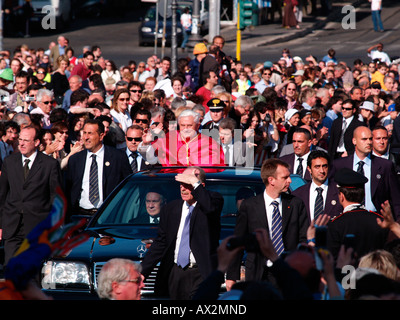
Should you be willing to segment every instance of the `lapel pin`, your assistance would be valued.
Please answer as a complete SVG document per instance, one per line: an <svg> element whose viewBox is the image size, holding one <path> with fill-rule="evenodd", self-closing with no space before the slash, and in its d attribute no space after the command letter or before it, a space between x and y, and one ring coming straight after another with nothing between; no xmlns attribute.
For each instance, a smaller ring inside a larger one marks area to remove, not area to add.
<svg viewBox="0 0 400 320"><path fill-rule="evenodd" d="M105 162L105 166L108 166L106 167L110 166L110 162L106 161L108 162Z"/></svg>
<svg viewBox="0 0 400 320"><path fill-rule="evenodd" d="M331 203L332 205L336 205L336 200L332 200Z"/></svg>
<svg viewBox="0 0 400 320"><path fill-rule="evenodd" d="M381 175L379 174L378 173L376 177L378 178L376 179L381 179Z"/></svg>

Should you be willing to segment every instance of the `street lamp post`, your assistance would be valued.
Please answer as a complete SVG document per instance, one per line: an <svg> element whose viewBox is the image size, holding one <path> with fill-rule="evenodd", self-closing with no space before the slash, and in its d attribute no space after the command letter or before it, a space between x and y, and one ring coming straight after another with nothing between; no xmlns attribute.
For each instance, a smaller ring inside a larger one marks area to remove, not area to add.
<svg viewBox="0 0 400 320"><path fill-rule="evenodd" d="M177 38L177 17L176 13L177 9L177 2L176 0L172 0L172 7L171 5L172 11L172 29L171 50L171 70L173 75L177 70L177 45L178 47Z"/></svg>

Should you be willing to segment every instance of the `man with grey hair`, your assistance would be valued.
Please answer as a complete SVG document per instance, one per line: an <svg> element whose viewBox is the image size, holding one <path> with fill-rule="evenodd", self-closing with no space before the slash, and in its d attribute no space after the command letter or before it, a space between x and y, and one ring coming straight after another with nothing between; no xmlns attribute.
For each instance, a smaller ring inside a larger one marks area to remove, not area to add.
<svg viewBox="0 0 400 320"><path fill-rule="evenodd" d="M184 110L177 119L179 131L169 131L165 136L161 135L155 140L151 132L145 133L142 138L142 142L139 146L138 149L141 154L145 154L145 158L153 165L157 162L163 166L186 166L195 165L199 166L203 165L208 166L224 166L224 154L221 146L211 137L199 133L200 123L200 114L191 110Z"/></svg>
<svg viewBox="0 0 400 320"><path fill-rule="evenodd" d="M14 115L13 120L14 121L19 125L20 129L21 129L32 124L32 122L30 118L29 114L21 112Z"/></svg>
<svg viewBox="0 0 400 320"><path fill-rule="evenodd" d="M142 276L140 273L141 269L141 265L127 259L117 258L113 258L106 263L102 268L99 274L97 292L100 298L100 299L111 300L141 300L141 290L144 286Z"/></svg>
<svg viewBox="0 0 400 320"><path fill-rule="evenodd" d="M174 112L180 107L185 107L187 104L185 99L178 97L176 97L172 100L170 108Z"/></svg>
<svg viewBox="0 0 400 320"><path fill-rule="evenodd" d="M30 114L38 114L44 116L41 120L41 124L43 129L50 129L51 127L50 116L51 111L53 108L54 99L54 95L53 91L46 89L40 89L38 92L36 97L37 101L37 106L36 108L32 110Z"/></svg>
<svg viewBox="0 0 400 320"><path fill-rule="evenodd" d="M234 108L231 109L228 115L228 117L232 118L236 123L236 128L234 129L240 129L240 123L242 115L247 114L245 113L249 114L253 109L254 107L253 100L249 97L251 96L243 95L237 98L234 104Z"/></svg>

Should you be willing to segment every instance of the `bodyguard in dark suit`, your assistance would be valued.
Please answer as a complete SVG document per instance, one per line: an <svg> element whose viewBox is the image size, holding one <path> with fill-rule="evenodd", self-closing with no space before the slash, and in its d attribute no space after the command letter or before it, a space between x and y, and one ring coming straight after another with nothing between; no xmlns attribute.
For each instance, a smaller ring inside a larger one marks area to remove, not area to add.
<svg viewBox="0 0 400 320"><path fill-rule="evenodd" d="M109 146L103 145L104 131L104 126L101 121L95 120L87 120L83 129L82 136L86 150L84 150L70 157L68 164L66 187L70 205L70 214L78 214L93 215L103 202L116 186L132 172L127 156L124 152Z"/></svg>
<svg viewBox="0 0 400 320"><path fill-rule="evenodd" d="M289 164L289 170L291 174L293 173L298 174L307 181L311 181L311 176L308 170L306 169L307 165L307 159L310 153L312 143L311 134L309 130L300 127L294 131L292 141L293 145L294 153L284 156L280 157L281 160Z"/></svg>
<svg viewBox="0 0 400 320"><path fill-rule="evenodd" d="M6 264L22 243L27 234L50 213L57 186L61 186L61 174L59 162L54 159L36 150L40 143L39 132L36 128L28 126L21 130L19 138L19 152L13 154L5 158L2 168L2 173L0 177L0 237L4 238L5 264Z"/></svg>
<svg viewBox="0 0 400 320"><path fill-rule="evenodd" d="M286 193L291 182L289 168L288 164L278 159L268 159L263 164L261 170L261 177L265 185L265 192L254 197L244 200L240 206L234 233L236 237L242 237L253 232L258 228L263 228L269 231L270 237L278 254L280 254L284 251L291 251L296 250L298 244L307 240L306 234L309 223L306 209L302 200L292 195ZM246 260L246 281L253 280L257 281L262 280L265 272L267 260L260 252L248 252ZM240 279L240 270L243 254L240 254L233 262L227 271L226 282L227 288L230 289L235 282Z"/></svg>
<svg viewBox="0 0 400 320"><path fill-rule="evenodd" d="M138 125L133 125L128 128L127 129L125 138L127 147L126 150L126 154L129 160L130 165L133 173L144 170L150 169L152 166L144 157L145 155L139 153L137 149L139 145L142 140L143 132L143 128Z"/></svg>
<svg viewBox="0 0 400 320"><path fill-rule="evenodd" d="M162 207L158 234L141 264L143 277L147 278L157 263L161 261L160 267L157 277L155 290L157 294L166 294L165 287L167 285L170 298L176 300L191 299L200 283L217 267L217 257L216 250L219 244L220 226L220 216L223 205L223 197L218 193L208 191L205 187L205 174L202 168L196 167L189 167L183 173L176 176L176 180L180 183L181 199L175 200Z"/></svg>
<svg viewBox="0 0 400 320"><path fill-rule="evenodd" d="M313 219L315 221L320 214L325 214L332 218L342 213L343 209L339 202L338 195L338 191L336 183L333 179L328 179L328 172L330 169L330 163L331 163L329 155L324 151L316 151L311 152L308 158L307 169L310 173L312 180L306 184L296 189L292 194L302 199L306 207L310 223Z"/></svg>
<svg viewBox="0 0 400 320"><path fill-rule="evenodd" d="M332 124L328 148L328 152L331 156L332 160L341 157L344 152L346 156L354 152L354 146L352 142L353 134L356 127L363 126L367 125L363 122L358 120L357 115L357 110L355 102L349 99L343 102L342 111L342 115L335 119Z"/></svg>
<svg viewBox="0 0 400 320"><path fill-rule="evenodd" d="M371 154L372 148L372 134L369 128L365 127L358 127L354 132L353 142L355 146L355 153L349 156L334 160L332 174L343 168L349 168L355 171L362 170L363 174L369 179L365 186L365 206L367 210L379 212L383 203L388 199L393 209L395 218L398 222L400 218L400 187L395 172L393 163L389 160L378 157ZM360 163L362 160L362 167Z"/></svg>

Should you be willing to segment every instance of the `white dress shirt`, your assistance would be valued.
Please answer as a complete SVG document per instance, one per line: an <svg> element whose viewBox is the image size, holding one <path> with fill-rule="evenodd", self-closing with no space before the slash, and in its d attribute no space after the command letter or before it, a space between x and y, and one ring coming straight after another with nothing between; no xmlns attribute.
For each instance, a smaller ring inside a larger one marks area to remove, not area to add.
<svg viewBox="0 0 400 320"><path fill-rule="evenodd" d="M138 150L137 152L137 156L136 160L137 164L137 170L139 171L141 170L141 166L142 160L143 158L139 152ZM132 150L131 152L127 147L126 149L126 153L129 160L130 165L131 164L133 160L133 159L130 155L132 154Z"/></svg>
<svg viewBox="0 0 400 320"><path fill-rule="evenodd" d="M295 156L293 171L293 173L296 173L299 165L299 163L298 159L301 158L303 159L302 164L303 170L303 174L302 178L304 178L305 175L307 170L307 163L308 157L310 153L310 150L308 153L300 157L296 155Z"/></svg>
<svg viewBox="0 0 400 320"><path fill-rule="evenodd" d="M89 189L90 173L90 169L92 162L91 156L93 153L87 150L87 154L82 184L81 198L80 199L79 206L84 209L89 209L89 210L94 208L93 204L89 201ZM96 208L99 208L103 201L103 176L104 154L104 146L103 146L95 153L98 170L99 197L99 201Z"/></svg>
<svg viewBox="0 0 400 320"><path fill-rule="evenodd" d="M176 244L174 254L174 262L177 263L178 254L180 246L182 234L186 218L189 213L189 206L188 204L185 200L182 206L182 211L180 223L177 235ZM196 261L193 254L191 250L190 251L190 262L191 264L196 263ZM197 203L197 202L191 206L195 207ZM193 215L193 210L192 213Z"/></svg>
<svg viewBox="0 0 400 320"><path fill-rule="evenodd" d="M310 188L309 200L310 206L310 218L311 220L314 219L314 213L315 203L318 193L317 188L320 187L323 189L322 195L323 197L323 208L325 208L326 201L328 188L328 178L323 184L319 186L314 183L316 182L312 181Z"/></svg>
<svg viewBox="0 0 400 320"><path fill-rule="evenodd" d="M267 220L268 224L270 238L272 239L272 218L274 207L272 204L273 200L274 201L278 202L279 212L282 218L282 203L280 195L279 197L275 199L271 198L264 190L264 199L267 216ZM270 267L273 264L271 260L267 260L266 264Z"/></svg>
<svg viewBox="0 0 400 320"><path fill-rule="evenodd" d="M37 150L29 157L24 157L26 156L22 155L22 166L26 165L25 164L25 160L28 159L30 160L28 164L29 170L31 170L34 160L35 161L37 154Z"/></svg>
<svg viewBox="0 0 400 320"><path fill-rule="evenodd" d="M362 160L364 164L363 168L365 177L368 178L368 182L365 185L365 206L366 210L371 210L369 211L377 212L375 207L372 201L371 190L371 161L370 154L369 156ZM361 161L358 157L356 153L354 153L353 166L353 170L357 172L358 166L359 161Z"/></svg>
<svg viewBox="0 0 400 320"><path fill-rule="evenodd" d="M350 124L354 117L354 115L346 119L342 118L342 129L343 127L343 120L347 121L346 122L346 130L347 130ZM338 145L337 150L337 152L344 152L346 151L344 143L343 144L342 146Z"/></svg>

